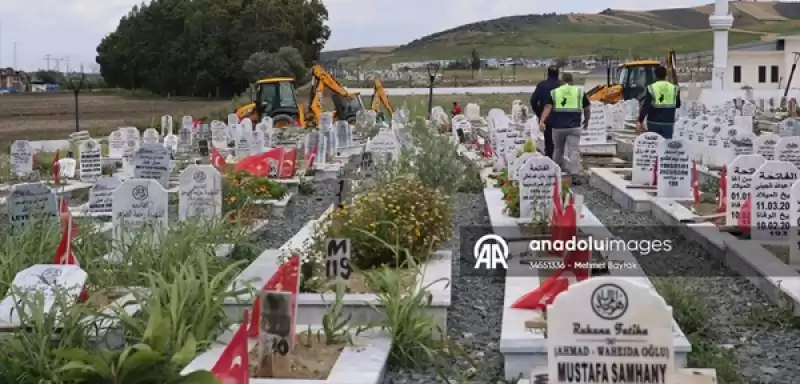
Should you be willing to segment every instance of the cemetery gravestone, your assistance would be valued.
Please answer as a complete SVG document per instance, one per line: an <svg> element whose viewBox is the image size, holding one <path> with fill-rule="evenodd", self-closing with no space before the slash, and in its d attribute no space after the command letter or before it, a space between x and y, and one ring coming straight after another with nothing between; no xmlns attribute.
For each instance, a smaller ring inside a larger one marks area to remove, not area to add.
<svg viewBox="0 0 800 384"><path fill-rule="evenodd" d="M148 240L159 241L161 236L168 227L168 193L157 181L150 179L130 179L123 182L112 194L112 210L113 238L125 244L129 244L136 238Z"/></svg>
<svg viewBox="0 0 800 384"><path fill-rule="evenodd" d="M745 132L737 131L737 135L732 139L730 140L730 144L733 150L733 156L734 160L737 156L744 155L749 155L754 153L754 144L756 140L756 135L752 132Z"/></svg>
<svg viewBox="0 0 800 384"><path fill-rule="evenodd" d="M211 126L211 142L213 147L219 149L227 149L228 141L228 128L225 124L220 121L212 121Z"/></svg>
<svg viewBox="0 0 800 384"><path fill-rule="evenodd" d="M691 167L692 155L691 151L683 141L665 139L660 142L657 153L658 158L657 179L657 196L662 197L679 198L677 199L691 198L692 194L691 175Z"/></svg>
<svg viewBox="0 0 800 384"><path fill-rule="evenodd" d="M65 179L71 179L75 178L76 173L77 169L77 160L70 158L60 158L57 163L59 168L59 176L62 180Z"/></svg>
<svg viewBox="0 0 800 384"><path fill-rule="evenodd" d="M565 291L558 295L547 311L547 361L550 383L592 382L603 383L620 382L675 383L675 364L672 325L672 310L654 289L623 278L605 277L595 277L572 285Z"/></svg>
<svg viewBox="0 0 800 384"><path fill-rule="evenodd" d="M789 254L788 263L794 270L800 269L800 225L797 224L800 223L800 181L796 181L792 186L791 191L790 210L790 222L794 224L790 226Z"/></svg>
<svg viewBox="0 0 800 384"><path fill-rule="evenodd" d="M252 133L252 137L250 149L249 153L252 155L264 153L266 151L265 140L265 135L263 131L258 129L258 123L255 130Z"/></svg>
<svg viewBox="0 0 800 384"><path fill-rule="evenodd" d="M170 115L164 115L161 119L161 136L165 136L169 134L173 134L173 128L174 124L173 117Z"/></svg>
<svg viewBox="0 0 800 384"><path fill-rule="evenodd" d="M388 154L392 160L396 160L399 154L400 148L400 144L396 136L390 132L381 132L366 144L366 151L375 154Z"/></svg>
<svg viewBox="0 0 800 384"><path fill-rule="evenodd" d="M704 162L703 161L703 154L706 153L709 149L706 142L706 137L705 132L711 124L709 121L704 121L699 124L694 125L693 127L695 130L693 133L694 141L691 146L691 148L693 159L700 163Z"/></svg>
<svg viewBox="0 0 800 384"><path fill-rule="evenodd" d="M607 138L606 125L606 116L605 109L602 103L592 102L590 109L590 117L587 128L581 131L580 145L605 144Z"/></svg>
<svg viewBox="0 0 800 384"><path fill-rule="evenodd" d="M791 225L790 212L791 190L792 186L798 178L798 170L792 163L779 161L766 161L755 173L752 180L751 201L752 205L751 228L751 239L762 241L784 241L789 240L789 232Z"/></svg>
<svg viewBox="0 0 800 384"><path fill-rule="evenodd" d="M124 155L125 150L126 146L126 142L123 131L119 129L117 129L110 134L108 138L109 146L109 158L117 159L121 159Z"/></svg>
<svg viewBox="0 0 800 384"><path fill-rule="evenodd" d="M115 189L120 186L122 182L118 178L111 176L103 176L98 179L91 187L89 191L89 196L87 205L89 214L106 214L111 215L112 211L112 195Z"/></svg>
<svg viewBox="0 0 800 384"><path fill-rule="evenodd" d="M169 174L171 166L171 160L170 153L167 149L160 145L154 144L148 144L142 146L136 153L134 160L134 177L141 179L152 179L157 181L163 188L169 188Z"/></svg>
<svg viewBox="0 0 800 384"><path fill-rule="evenodd" d="M701 153L703 164L713 167L719 165L717 158L722 149L722 144L720 136L723 135L723 125L719 124L711 124L705 129L704 133L707 150Z"/></svg>
<svg viewBox="0 0 800 384"><path fill-rule="evenodd" d="M213 166L205 165L190 165L180 174L179 199L179 218L183 221L193 218L199 218L210 221L218 219L222 213L221 175Z"/></svg>
<svg viewBox="0 0 800 384"><path fill-rule="evenodd" d="M145 144L159 144L161 140L160 136L158 132L155 128L147 128L144 132L142 136L142 143Z"/></svg>
<svg viewBox="0 0 800 384"><path fill-rule="evenodd" d="M193 145L193 134L191 126L184 125L179 129L178 136L177 152L186 154L192 151Z"/></svg>
<svg viewBox="0 0 800 384"><path fill-rule="evenodd" d="M338 145L338 149L349 147L351 139L350 134L350 127L349 122L342 120L336 122L335 131L336 140Z"/></svg>
<svg viewBox="0 0 800 384"><path fill-rule="evenodd" d="M735 226L737 225L742 205L749 196L752 189L752 180L755 173L766 161L761 155L741 155L731 162L726 174L727 191L726 192L726 226Z"/></svg>
<svg viewBox="0 0 800 384"><path fill-rule="evenodd" d="M18 140L13 142L11 149L11 169L12 173L18 176L25 176L33 172L34 160L34 150L31 144L26 140Z"/></svg>
<svg viewBox="0 0 800 384"><path fill-rule="evenodd" d="M10 292L0 303L0 325L23 326L20 311L24 312L29 317L34 316L34 311L42 311L46 314L51 313L56 302L64 300L66 295L76 301L83 289L89 275L77 265L37 264L23 270L16 274L11 284ZM41 306L35 309L29 307L35 303L32 294L41 294L44 300ZM60 307L56 310L65 310L66 308Z"/></svg>
<svg viewBox="0 0 800 384"><path fill-rule="evenodd" d="M227 117L227 126L230 126L228 127L235 125L239 123L239 119L237 115L234 113L229 113Z"/></svg>
<svg viewBox="0 0 800 384"><path fill-rule="evenodd" d="M88 182L93 181L102 175L102 148L99 142L95 140L87 140L82 143L79 148L79 155L80 177L82 181Z"/></svg>
<svg viewBox="0 0 800 384"><path fill-rule="evenodd" d="M653 171L658 153L659 144L664 140L662 136L653 132L645 132L637 137L634 141L633 152L633 159L631 181L632 185L652 186L653 182Z"/></svg>
<svg viewBox="0 0 800 384"><path fill-rule="evenodd" d="M55 219L59 218L58 206L55 192L48 187L43 183L26 183L14 185L7 200L8 211L11 228L15 230L23 228L33 221Z"/></svg>
<svg viewBox="0 0 800 384"><path fill-rule="evenodd" d="M543 156L532 156L519 168L520 190L520 218L547 217L551 215L553 190L555 183L561 184L561 169L555 162L548 158Z"/></svg>
<svg viewBox="0 0 800 384"><path fill-rule="evenodd" d="M767 161L771 161L776 160L775 154L777 145L781 138L777 135L773 134L763 134L758 137L755 142L754 147L755 153L756 153L764 157Z"/></svg>
<svg viewBox="0 0 800 384"><path fill-rule="evenodd" d="M164 146L169 152L174 153L172 154L177 153L179 142L179 137L173 134L168 134L164 139Z"/></svg>
<svg viewBox="0 0 800 384"><path fill-rule="evenodd" d="M238 131L236 144L235 151L235 156L240 159L246 157L250 154L252 138L252 130L247 130L244 125L239 125L235 131Z"/></svg>
<svg viewBox="0 0 800 384"><path fill-rule="evenodd" d="M787 118L780 122L777 127L778 132L777 134L782 137L800 136L800 122L799 122L793 118Z"/></svg>
<svg viewBox="0 0 800 384"><path fill-rule="evenodd" d="M509 166L509 170L508 174L509 174L510 179L520 181L519 172L521 167L530 157L535 156L541 156L537 153L522 153L519 157L514 160Z"/></svg>
<svg viewBox="0 0 800 384"><path fill-rule="evenodd" d="M469 103L465 108L465 117L469 120L473 121L477 121L481 119L480 112L480 106L477 104L473 103Z"/></svg>
<svg viewBox="0 0 800 384"><path fill-rule="evenodd" d="M791 163L796 167L800 167L800 137L796 136L782 138L775 147L775 155L778 161L783 161Z"/></svg>

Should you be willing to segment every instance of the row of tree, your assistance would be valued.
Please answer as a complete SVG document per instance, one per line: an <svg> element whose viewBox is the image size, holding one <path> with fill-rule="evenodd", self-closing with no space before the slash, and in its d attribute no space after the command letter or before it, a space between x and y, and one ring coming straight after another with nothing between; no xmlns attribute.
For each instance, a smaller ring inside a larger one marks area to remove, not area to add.
<svg viewBox="0 0 800 384"><path fill-rule="evenodd" d="M154 0L149 3L134 7L130 13L121 19L117 29L102 40L97 49L97 62L108 86L130 89L142 88L161 95L194 96L213 95L227 97L242 92L255 77L280 75L296 77L306 73L309 66L319 58L320 52L330 35L330 30L325 24L329 15L321 0Z"/></svg>

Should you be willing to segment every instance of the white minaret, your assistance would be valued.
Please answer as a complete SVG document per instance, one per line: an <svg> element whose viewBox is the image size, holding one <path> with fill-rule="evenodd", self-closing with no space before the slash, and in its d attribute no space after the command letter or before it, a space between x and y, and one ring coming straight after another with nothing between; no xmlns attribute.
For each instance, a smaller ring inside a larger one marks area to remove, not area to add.
<svg viewBox="0 0 800 384"><path fill-rule="evenodd" d="M709 17L710 26L713 31L713 66L712 89L716 91L723 90L725 82L727 66L728 44L728 31L732 26L734 18L729 14L729 0L715 0L715 10L713 15Z"/></svg>

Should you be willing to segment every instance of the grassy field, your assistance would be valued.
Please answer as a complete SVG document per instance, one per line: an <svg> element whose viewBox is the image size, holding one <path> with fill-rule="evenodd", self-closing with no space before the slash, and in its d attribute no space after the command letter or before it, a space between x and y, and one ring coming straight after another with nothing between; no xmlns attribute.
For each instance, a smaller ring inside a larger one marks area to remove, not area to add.
<svg viewBox="0 0 800 384"><path fill-rule="evenodd" d="M708 18L713 11L713 4L699 7L655 10L638 12L608 9L598 14L542 15L526 15L512 16L465 25L420 38L400 47L361 48L323 53L323 59L338 59L342 65L353 64L381 67L393 62L436 59L467 59L475 48L481 57L563 57L587 55L605 55L619 58L663 56L670 47L680 54L711 50L713 43L712 34L709 29ZM734 28L730 33L730 44L747 43L775 35L800 32L800 2L774 3L730 3L730 11L734 18Z"/></svg>

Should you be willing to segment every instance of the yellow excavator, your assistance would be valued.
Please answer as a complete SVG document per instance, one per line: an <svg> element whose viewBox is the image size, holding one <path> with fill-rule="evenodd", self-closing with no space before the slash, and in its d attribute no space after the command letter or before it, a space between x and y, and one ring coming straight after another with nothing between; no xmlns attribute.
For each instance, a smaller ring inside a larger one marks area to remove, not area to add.
<svg viewBox="0 0 800 384"><path fill-rule="evenodd" d="M392 108L384 87L382 85L381 81L375 77L373 89L373 93L371 98L370 109L380 113L379 108L382 105L384 109L388 112L389 118L390 120L393 113Z"/></svg>
<svg viewBox="0 0 800 384"><path fill-rule="evenodd" d="M357 113L365 108L363 101L360 94L347 91L335 78L320 65L315 65L312 69L312 85L309 106L313 119L312 123L316 126L319 126L321 117L323 112L322 107L322 101L325 89L329 89L332 93L331 97L334 105L334 117L338 120L347 120L350 124L355 124Z"/></svg>
<svg viewBox="0 0 800 384"><path fill-rule="evenodd" d="M625 100L635 99L642 100L646 91L646 87L656 81L655 74L655 69L663 64L661 62L653 60L643 60L623 63L618 66L612 82L611 68L608 68L607 77L607 84L598 85L587 92L587 96L590 101L600 101L607 104L613 104ZM667 80L673 84L678 85L677 75L674 67L675 57L675 51L670 49L666 58Z"/></svg>
<svg viewBox="0 0 800 384"><path fill-rule="evenodd" d="M251 98L253 102L237 109L235 113L241 119L248 117L254 122L259 122L265 116L271 117L276 128L294 125L304 127L309 123L318 126L322 111L322 99L326 88L333 93L332 97L335 109L334 113L335 117L341 116L351 124L355 123L357 112L365 108L360 94L348 92L335 78L319 65L315 65L312 69L312 83L309 107L312 118L310 122L305 121L306 111L302 104L298 104L296 90L294 85L295 79L287 77L265 78L256 82Z"/></svg>

